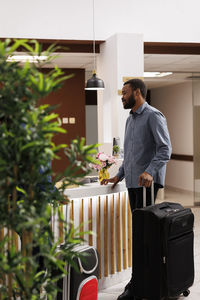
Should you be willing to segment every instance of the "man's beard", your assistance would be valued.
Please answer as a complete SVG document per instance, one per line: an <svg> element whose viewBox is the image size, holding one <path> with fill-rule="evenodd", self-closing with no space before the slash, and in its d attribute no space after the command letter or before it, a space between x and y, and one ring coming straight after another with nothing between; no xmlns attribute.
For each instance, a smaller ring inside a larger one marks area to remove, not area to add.
<svg viewBox="0 0 200 300"><path fill-rule="evenodd" d="M128 100L124 105L124 109L131 109L135 106L136 102L136 101L133 95L131 95L128 99Z"/></svg>

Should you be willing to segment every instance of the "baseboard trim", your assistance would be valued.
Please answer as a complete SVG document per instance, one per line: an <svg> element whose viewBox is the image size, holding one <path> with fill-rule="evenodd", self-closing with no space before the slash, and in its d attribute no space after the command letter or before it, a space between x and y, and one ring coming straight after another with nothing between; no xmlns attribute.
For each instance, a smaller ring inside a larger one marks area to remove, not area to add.
<svg viewBox="0 0 200 300"><path fill-rule="evenodd" d="M200 206L200 202L199 201L195 201L195 196L198 196L200 199L200 193L195 193L194 191L186 190L171 186L166 185L165 188L178 193L183 193L194 197L194 202L192 207L198 207Z"/></svg>
<svg viewBox="0 0 200 300"><path fill-rule="evenodd" d="M167 185L166 184L165 189L168 189L175 192L185 193L189 195L194 195L194 191L188 190L183 189Z"/></svg>

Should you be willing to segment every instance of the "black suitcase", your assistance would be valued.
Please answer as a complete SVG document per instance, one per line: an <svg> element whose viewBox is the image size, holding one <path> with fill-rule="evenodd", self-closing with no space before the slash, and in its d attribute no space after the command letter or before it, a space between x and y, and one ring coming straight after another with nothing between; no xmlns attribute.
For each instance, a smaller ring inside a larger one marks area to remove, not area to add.
<svg viewBox="0 0 200 300"><path fill-rule="evenodd" d="M133 256L134 294L138 299L142 298L154 300L159 300L163 298L174 297L178 296L183 293L184 296L188 296L189 292L188 288L193 285L194 277L194 262L193 245L194 235L193 230L194 216L190 208L185 208L181 205L177 203L162 202L164 203L149 206L141 209L136 209L133 213Z"/></svg>
<svg viewBox="0 0 200 300"><path fill-rule="evenodd" d="M81 253L86 254L83 259L78 258L74 258L73 260L80 272L78 273L71 265L67 264L66 267L67 274L63 280L58 281L58 287L60 291L57 294L56 300L97 300L98 292L98 274L99 270L98 259L98 255L95 247L87 245L80 245L75 250Z"/></svg>

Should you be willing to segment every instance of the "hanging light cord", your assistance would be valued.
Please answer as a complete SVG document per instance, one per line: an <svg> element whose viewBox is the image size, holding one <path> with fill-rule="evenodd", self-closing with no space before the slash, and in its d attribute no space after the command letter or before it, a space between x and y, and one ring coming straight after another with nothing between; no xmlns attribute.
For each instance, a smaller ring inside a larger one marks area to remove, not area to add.
<svg viewBox="0 0 200 300"><path fill-rule="evenodd" d="M93 73L97 74L96 73L96 66L95 51L95 15L94 17L95 11L95 0L93 0L93 56L94 68Z"/></svg>

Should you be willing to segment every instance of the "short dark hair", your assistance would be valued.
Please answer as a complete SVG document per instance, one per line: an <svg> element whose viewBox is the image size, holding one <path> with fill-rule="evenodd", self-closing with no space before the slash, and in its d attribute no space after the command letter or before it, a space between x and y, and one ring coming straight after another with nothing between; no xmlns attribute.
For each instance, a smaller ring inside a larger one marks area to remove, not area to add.
<svg viewBox="0 0 200 300"><path fill-rule="evenodd" d="M142 95L143 98L146 99L147 91L146 85L144 83L141 79L131 79L127 81L124 84L124 85L129 84L131 86L132 90L140 89L140 91Z"/></svg>

